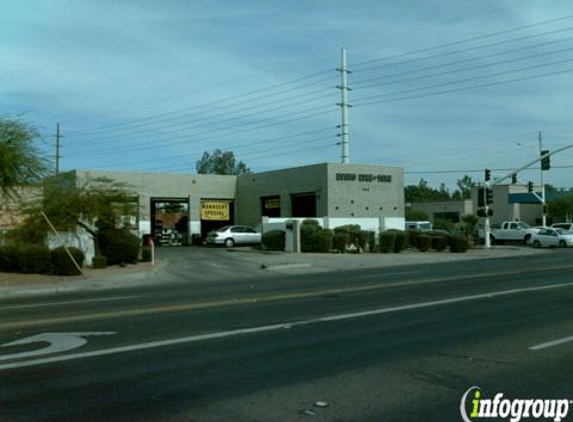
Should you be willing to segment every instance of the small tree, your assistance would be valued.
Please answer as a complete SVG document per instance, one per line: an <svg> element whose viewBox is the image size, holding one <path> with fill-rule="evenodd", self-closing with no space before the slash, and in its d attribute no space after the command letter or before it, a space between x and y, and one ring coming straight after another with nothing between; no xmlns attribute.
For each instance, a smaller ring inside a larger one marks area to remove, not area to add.
<svg viewBox="0 0 573 422"><path fill-rule="evenodd" d="M34 144L35 140L39 137L37 130L30 125L20 121L6 118L0 118L0 193L8 197L13 197L17 196L17 188L20 186L38 183L47 171L48 163L45 159L41 158L41 153Z"/></svg>
<svg viewBox="0 0 573 422"><path fill-rule="evenodd" d="M568 195L561 195L550 201L548 205L550 214L555 218L563 219L570 222L573 217L573 194Z"/></svg>
<svg viewBox="0 0 573 422"><path fill-rule="evenodd" d="M121 227L120 216L137 216L137 205L134 199L134 195L126 184L106 178L99 178L88 180L83 186L77 186L63 175L45 181L43 198L39 202L35 202L28 205L25 211L27 215L26 219L18 231L18 239L24 243L41 243L50 229L42 213L45 213L56 227L61 230L75 230L78 225L82 227L92 235L97 249L99 234L102 230Z"/></svg>
<svg viewBox="0 0 573 422"><path fill-rule="evenodd" d="M218 148L211 154L205 150L202 157L196 164L196 169L198 174L207 174L230 175L250 174L251 172L249 168L241 161L237 163L233 152L229 151L222 151Z"/></svg>

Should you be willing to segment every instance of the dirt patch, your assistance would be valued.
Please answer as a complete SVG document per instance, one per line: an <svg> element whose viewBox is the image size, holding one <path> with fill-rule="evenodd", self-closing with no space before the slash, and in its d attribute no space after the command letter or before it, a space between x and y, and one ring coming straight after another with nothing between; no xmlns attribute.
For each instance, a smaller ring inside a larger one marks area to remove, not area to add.
<svg viewBox="0 0 573 422"><path fill-rule="evenodd" d="M83 268L83 275L73 276L58 276L52 275L30 274L10 273L0 272L0 287L33 285L50 284L83 280L94 279L102 277L108 277L114 275L119 275L137 273L145 273L150 272L154 267L148 262L143 263L131 264L123 267L117 266L111 266L103 269Z"/></svg>

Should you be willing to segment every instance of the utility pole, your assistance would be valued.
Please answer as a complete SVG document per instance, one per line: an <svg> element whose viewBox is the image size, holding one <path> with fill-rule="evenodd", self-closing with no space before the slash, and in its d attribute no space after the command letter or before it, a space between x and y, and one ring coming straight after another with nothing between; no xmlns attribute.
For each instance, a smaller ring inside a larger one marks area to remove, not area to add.
<svg viewBox="0 0 573 422"><path fill-rule="evenodd" d="M541 192L542 214L542 226L546 228L546 201L545 192L544 173L543 166L540 165L540 172ZM541 130L538 135L539 144L540 158L543 154L542 133L541 134Z"/></svg>
<svg viewBox="0 0 573 422"><path fill-rule="evenodd" d="M351 106L348 102L348 91L352 90L348 86L348 82L347 77L350 72L347 68L346 48L342 48L341 53L341 66L338 70L341 74L341 85L336 87L341 90L341 102L337 104L341 107L341 116L340 133L342 150L341 163L350 163L349 140L349 133L348 110Z"/></svg>
<svg viewBox="0 0 573 422"><path fill-rule="evenodd" d="M55 134L56 142L56 167L55 171L56 175L58 175L60 170L60 162L61 154L60 156L61 138L60 123L57 123L56 128L56 136Z"/></svg>

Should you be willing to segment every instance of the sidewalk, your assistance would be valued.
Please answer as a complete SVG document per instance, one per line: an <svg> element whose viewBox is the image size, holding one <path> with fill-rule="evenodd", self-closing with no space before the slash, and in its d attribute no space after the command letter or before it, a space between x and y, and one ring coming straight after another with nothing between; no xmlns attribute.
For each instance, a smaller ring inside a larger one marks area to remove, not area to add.
<svg viewBox="0 0 573 422"><path fill-rule="evenodd" d="M273 273L289 275L309 274L322 272L361 269L368 269L425 264L467 261L483 259L519 257L547 253L549 250L510 246L496 246L491 249L478 248L470 250L466 253L404 251L398 254L393 253L385 254L320 254L312 253L298 254L262 251L254 248L237 248L219 250L217 255L206 249L182 249L179 253L187 251L191 254L198 251L205 254L204 262L217 259L221 275L228 279L230 272L243 279L248 274L254 277L263 277ZM111 290L165 283L193 282L191 273L186 281L167 280L160 276L163 270L185 259L179 256L171 263L168 257L158 260L154 267L149 263L140 263L123 267L114 266L103 269L85 269L83 275L70 277L29 274L0 273L0 299L74 292ZM232 255L233 259L220 259L227 254ZM244 272L240 270L236 265L243 265ZM209 274L212 278L218 274ZM200 270L196 276L201 276Z"/></svg>
<svg viewBox="0 0 573 422"><path fill-rule="evenodd" d="M433 251L423 252L406 250L400 253L378 254L365 253L361 254L316 254L312 253L298 254L276 253L253 250L236 251L245 256L245 260L260 265L265 271L287 274L299 274L332 271L373 268L379 268L410 265L467 261L479 259L505 258L526 256L547 253L549 250L500 245L487 249L480 247L470 250L466 253L437 252Z"/></svg>
<svg viewBox="0 0 573 422"><path fill-rule="evenodd" d="M76 276L52 276L36 274L0 273L0 299L71 292L105 290L144 285L153 284L155 275L169 264L166 260L156 262L154 267L149 263L139 263L135 265L128 265L124 267L112 266L102 269L83 268L83 274Z"/></svg>

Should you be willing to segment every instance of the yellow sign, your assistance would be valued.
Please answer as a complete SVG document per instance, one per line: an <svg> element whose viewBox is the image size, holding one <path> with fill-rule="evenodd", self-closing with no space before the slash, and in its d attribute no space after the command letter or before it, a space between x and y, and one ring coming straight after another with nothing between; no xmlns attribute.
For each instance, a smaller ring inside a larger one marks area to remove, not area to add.
<svg viewBox="0 0 573 422"><path fill-rule="evenodd" d="M229 201L222 201L211 200L207 201L201 201L201 220L220 221L226 221L230 219L230 205Z"/></svg>
<svg viewBox="0 0 573 422"><path fill-rule="evenodd" d="M264 205L265 209L273 209L280 208L280 198L275 198L277 199L268 199L264 201Z"/></svg>

